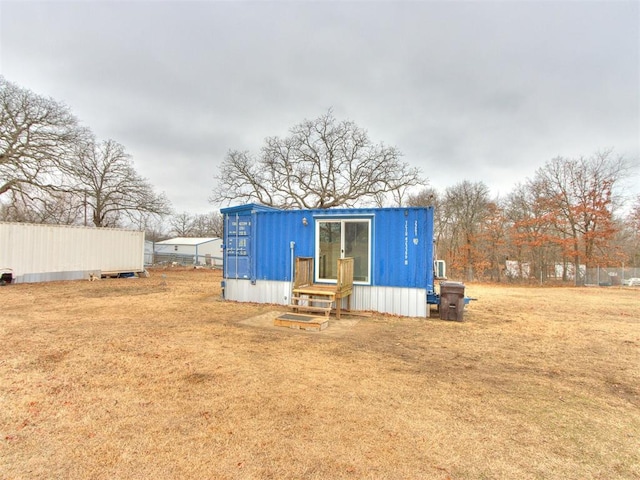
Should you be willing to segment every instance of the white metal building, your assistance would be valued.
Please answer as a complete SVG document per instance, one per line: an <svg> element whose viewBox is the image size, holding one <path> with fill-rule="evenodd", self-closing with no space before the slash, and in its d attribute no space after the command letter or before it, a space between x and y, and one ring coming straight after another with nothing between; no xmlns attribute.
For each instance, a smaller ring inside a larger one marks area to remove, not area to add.
<svg viewBox="0 0 640 480"><path fill-rule="evenodd" d="M147 240L145 240L144 261L144 265L149 265L153 264L154 248L154 242Z"/></svg>
<svg viewBox="0 0 640 480"><path fill-rule="evenodd" d="M155 243L154 251L156 258L156 262L175 262L187 265L195 265L222 266L223 255L222 250L222 239L217 237L178 237L166 240Z"/></svg>
<svg viewBox="0 0 640 480"><path fill-rule="evenodd" d="M0 272L11 274L13 283L22 283L61 280L71 280L87 278L91 275L111 275L123 273L139 273L144 271L144 232L119 229L37 224L0 222Z"/></svg>

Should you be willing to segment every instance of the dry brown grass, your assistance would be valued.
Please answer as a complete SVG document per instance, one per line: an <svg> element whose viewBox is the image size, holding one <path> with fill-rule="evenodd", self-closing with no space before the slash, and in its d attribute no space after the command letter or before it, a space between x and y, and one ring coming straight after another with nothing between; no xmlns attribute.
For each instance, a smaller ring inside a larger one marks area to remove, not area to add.
<svg viewBox="0 0 640 480"><path fill-rule="evenodd" d="M154 271L151 278L13 285L0 288L0 478L187 479L323 479L327 478L414 479L640 479L640 288L531 288L467 285L467 293L480 299L466 310L464 323L382 316L336 321L322 333L296 331L248 320L278 308L219 301L220 273L202 270Z"/></svg>

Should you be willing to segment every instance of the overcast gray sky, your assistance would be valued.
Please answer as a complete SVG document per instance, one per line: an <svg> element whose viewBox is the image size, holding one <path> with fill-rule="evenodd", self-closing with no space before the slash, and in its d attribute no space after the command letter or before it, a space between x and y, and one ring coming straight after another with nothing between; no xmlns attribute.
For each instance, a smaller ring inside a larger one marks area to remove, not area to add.
<svg viewBox="0 0 640 480"><path fill-rule="evenodd" d="M375 141L399 147L407 162L420 167L432 186L442 190L464 180L484 181L495 195L504 196L554 156L586 156L609 147L634 162L636 175L640 167L640 1L517 1L305 2L61 1L49 2L0 0L0 72L7 80L67 104L83 124L91 128L100 140L113 139L125 145L139 173L168 196L177 212L204 213L216 208L208 203L218 165L230 148L258 152L266 136L286 136L291 125L322 115L332 106L336 118L354 120ZM638 176L630 184L630 191L640 193Z"/></svg>

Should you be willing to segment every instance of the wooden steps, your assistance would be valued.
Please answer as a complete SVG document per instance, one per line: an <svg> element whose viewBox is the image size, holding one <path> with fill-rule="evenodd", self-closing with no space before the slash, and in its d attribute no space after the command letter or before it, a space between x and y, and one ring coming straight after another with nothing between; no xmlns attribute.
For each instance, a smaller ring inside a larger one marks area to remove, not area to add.
<svg viewBox="0 0 640 480"><path fill-rule="evenodd" d="M315 311L324 312L326 317L328 317L331 311L332 305L335 300L335 293L331 292L317 293L319 292L310 293L306 293L295 291L298 295L291 298L292 302L290 306L294 312L299 311ZM328 297L326 298L314 298L318 296ZM306 302L303 304L299 303L301 302Z"/></svg>
<svg viewBox="0 0 640 480"><path fill-rule="evenodd" d="M328 327L328 318L301 314L286 314L278 317L274 321L274 325L279 326L310 331L321 331Z"/></svg>
<svg viewBox="0 0 640 480"><path fill-rule="evenodd" d="M343 258L337 260L337 280L335 284L321 284L313 283L314 273L313 257L297 257L295 263L295 273L290 306L294 312L300 310L325 312L325 316L329 316L333 304L335 303L336 317L340 320L341 306L341 299L346 298L348 304L346 309L350 309L350 295L352 295L354 258Z"/></svg>

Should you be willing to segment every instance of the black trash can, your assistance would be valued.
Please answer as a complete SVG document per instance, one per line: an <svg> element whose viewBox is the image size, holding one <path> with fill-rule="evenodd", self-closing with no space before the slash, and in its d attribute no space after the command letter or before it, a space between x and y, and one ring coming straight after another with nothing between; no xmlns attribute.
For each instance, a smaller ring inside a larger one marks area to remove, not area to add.
<svg viewBox="0 0 640 480"><path fill-rule="evenodd" d="M440 319L458 321L463 321L463 314L465 302L464 299L464 293L465 287L463 283L455 282L442 282L440 285L440 302L439 307Z"/></svg>

